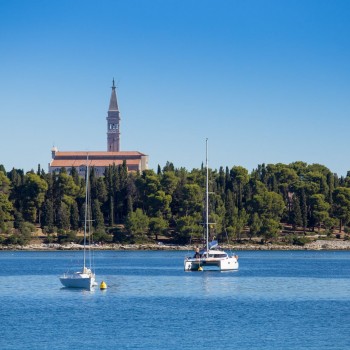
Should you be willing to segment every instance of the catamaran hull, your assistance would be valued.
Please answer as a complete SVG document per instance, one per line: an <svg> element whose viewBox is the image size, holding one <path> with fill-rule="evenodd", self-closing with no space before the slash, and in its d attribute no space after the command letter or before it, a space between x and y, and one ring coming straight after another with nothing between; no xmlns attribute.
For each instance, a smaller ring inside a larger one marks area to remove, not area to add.
<svg viewBox="0 0 350 350"><path fill-rule="evenodd" d="M95 277L93 276L70 275L66 275L59 278L63 286L67 288L75 288L86 289L90 290L92 287L98 285L95 281Z"/></svg>
<svg viewBox="0 0 350 350"><path fill-rule="evenodd" d="M238 270L239 266L238 261L235 257L231 257L231 258L220 259L210 258L203 258L197 259L193 258L189 258L184 261L184 270L187 271L198 271L200 267L204 270L207 269L213 270L213 269L221 271Z"/></svg>

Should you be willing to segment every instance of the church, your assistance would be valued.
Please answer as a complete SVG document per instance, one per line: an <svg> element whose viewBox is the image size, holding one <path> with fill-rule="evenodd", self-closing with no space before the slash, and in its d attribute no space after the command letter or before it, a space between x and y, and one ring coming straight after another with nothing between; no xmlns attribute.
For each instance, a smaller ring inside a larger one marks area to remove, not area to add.
<svg viewBox="0 0 350 350"><path fill-rule="evenodd" d="M74 166L80 175L84 176L86 169L87 161L89 166L90 167L94 167L96 176L103 176L107 167L114 165L121 165L125 160L128 171L142 171L148 169L148 157L149 156L137 151L120 151L120 114L117 99L115 83L113 78L112 90L107 117L107 151L59 151L57 147L52 147L52 159L49 165L49 172L51 173L58 172L61 168L65 168L69 174Z"/></svg>

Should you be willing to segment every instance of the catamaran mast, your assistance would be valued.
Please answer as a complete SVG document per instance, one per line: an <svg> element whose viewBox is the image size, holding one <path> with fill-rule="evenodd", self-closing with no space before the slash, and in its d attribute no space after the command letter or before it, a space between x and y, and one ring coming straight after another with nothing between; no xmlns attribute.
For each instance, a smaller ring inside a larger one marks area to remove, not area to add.
<svg viewBox="0 0 350 350"><path fill-rule="evenodd" d="M208 181L208 138L206 138L206 245L207 257L209 257L209 218L208 214L209 210L209 200Z"/></svg>

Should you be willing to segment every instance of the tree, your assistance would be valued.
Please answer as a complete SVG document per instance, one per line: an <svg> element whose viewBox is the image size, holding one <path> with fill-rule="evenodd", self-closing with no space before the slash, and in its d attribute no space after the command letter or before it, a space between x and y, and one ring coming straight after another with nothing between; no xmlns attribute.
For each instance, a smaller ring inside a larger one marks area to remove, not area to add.
<svg viewBox="0 0 350 350"><path fill-rule="evenodd" d="M71 177L72 177L75 184L78 185L80 184L80 180L78 170L77 171L76 167L73 166L71 169Z"/></svg>
<svg viewBox="0 0 350 350"><path fill-rule="evenodd" d="M137 179L136 184L138 188L140 195L140 199L142 203L144 212L147 214L150 214L150 205L149 201L150 197L148 196L154 195L159 189L160 191L160 184L159 177L155 174L153 170L144 170L141 177Z"/></svg>
<svg viewBox="0 0 350 350"><path fill-rule="evenodd" d="M113 166L109 166L106 170L104 175L104 179L106 191L107 201L106 205L107 207L106 212L105 212L108 219L108 222L109 226L113 226L115 221L114 214L114 198L116 194L116 189L114 186L114 179L116 171L116 168L114 164Z"/></svg>
<svg viewBox="0 0 350 350"><path fill-rule="evenodd" d="M304 188L302 188L300 198L300 205L302 220L302 224L304 232L305 234L306 228L308 225L308 209L307 205L306 196Z"/></svg>
<svg viewBox="0 0 350 350"><path fill-rule="evenodd" d="M9 199L10 191L10 181L1 170L0 172L0 229L5 230L6 230L7 226L5 223L8 221L12 220L13 218L12 214L13 206Z"/></svg>
<svg viewBox="0 0 350 350"><path fill-rule="evenodd" d="M148 210L151 215L156 216L158 212L159 213L165 218L169 217L170 211L171 196L166 194L164 191L158 191L154 194L149 195L147 200L148 202L149 210Z"/></svg>
<svg viewBox="0 0 350 350"><path fill-rule="evenodd" d="M221 196L215 193L211 193L209 197L209 222L215 223L215 225L216 233L219 234L223 232L224 227L226 227L225 218L226 212L225 205L224 201Z"/></svg>
<svg viewBox="0 0 350 350"><path fill-rule="evenodd" d="M166 164L163 169L163 172L171 171L175 171L175 169L174 164L168 161L167 160Z"/></svg>
<svg viewBox="0 0 350 350"><path fill-rule="evenodd" d="M250 220L249 227L249 235L250 241L254 236L258 236L260 233L262 225L262 222L258 214L254 212Z"/></svg>
<svg viewBox="0 0 350 350"><path fill-rule="evenodd" d="M230 172L230 175L233 187L233 192L236 193L237 197L236 203L239 209L243 208L242 207L243 193L243 187L248 183L249 179L248 171L244 168L240 166L233 166Z"/></svg>
<svg viewBox="0 0 350 350"><path fill-rule="evenodd" d="M52 201L47 199L44 203L42 212L41 225L42 228L47 227L49 232L51 233L53 231L54 223L54 210Z"/></svg>
<svg viewBox="0 0 350 350"><path fill-rule="evenodd" d="M270 192L266 191L261 194L255 195L251 203L253 211L254 212L258 213L261 217L266 218L270 218L279 221L285 209L285 205L283 199L281 195L274 192Z"/></svg>
<svg viewBox="0 0 350 350"><path fill-rule="evenodd" d="M310 200L311 214L314 221L318 226L318 230L320 230L321 224L327 219L328 219L329 215L328 210L329 212L330 207L329 203L326 202L323 194L315 194L310 197Z"/></svg>
<svg viewBox="0 0 350 350"><path fill-rule="evenodd" d="M235 213L235 207L234 203L233 194L231 190L229 189L228 188L225 194L225 226L232 226Z"/></svg>
<svg viewBox="0 0 350 350"><path fill-rule="evenodd" d="M30 172L26 174L24 184L22 185L23 213L24 218L29 222L36 223L37 219L40 218L40 213L41 207L45 199L45 195L48 188L47 182L38 175Z"/></svg>
<svg viewBox="0 0 350 350"><path fill-rule="evenodd" d="M76 230L80 227L79 218L79 211L78 206L75 200L70 207L70 225L71 229Z"/></svg>
<svg viewBox="0 0 350 350"><path fill-rule="evenodd" d="M132 212L128 214L126 222L125 227L129 234L133 235L134 236L141 236L147 232L149 228L149 220L148 216L144 214L140 208L139 208Z"/></svg>
<svg viewBox="0 0 350 350"><path fill-rule="evenodd" d="M104 218L100 207L100 203L98 199L97 198L93 200L92 207L92 214L93 226L95 229L104 227Z"/></svg>
<svg viewBox="0 0 350 350"><path fill-rule="evenodd" d="M184 244L188 243L192 240L199 239L202 237L203 232L203 228L200 224L199 226L198 216L192 216L188 215L180 218L176 221L176 227L175 227L177 239L179 243Z"/></svg>
<svg viewBox="0 0 350 350"><path fill-rule="evenodd" d="M237 239L240 239L242 233L244 229L248 222L249 217L245 210L245 209L240 210L239 211L237 207L235 207L234 212L234 216L232 221L232 225L227 228L227 230L230 236L232 236Z"/></svg>
<svg viewBox="0 0 350 350"><path fill-rule="evenodd" d="M54 175L52 179L52 184L49 184L48 194L47 198L52 201L54 213L55 226L62 229L68 229L70 225L70 208L73 204L73 203L79 199L80 204L84 202L85 192L85 183L81 183L80 186L76 185L73 179L73 177L67 174L66 171L61 171L58 175ZM62 201L66 205L62 206Z"/></svg>
<svg viewBox="0 0 350 350"><path fill-rule="evenodd" d="M70 227L70 211L68 206L62 201L57 214L57 227L64 230L68 230Z"/></svg>
<svg viewBox="0 0 350 350"><path fill-rule="evenodd" d="M183 186L182 191L182 201L180 205L179 212L180 215L185 216L192 215L195 213L201 213L203 209L203 192L200 186L196 184L187 184Z"/></svg>
<svg viewBox="0 0 350 350"><path fill-rule="evenodd" d="M347 224L350 220L350 188L346 187L339 187L334 190L333 195L334 212L334 216L339 220L339 232L341 232L343 224Z"/></svg>
<svg viewBox="0 0 350 350"><path fill-rule="evenodd" d="M280 229L280 225L279 222L271 218L266 218L264 219L263 220L261 229L261 233L266 241L270 240L274 240L277 236L278 233Z"/></svg>
<svg viewBox="0 0 350 350"><path fill-rule="evenodd" d="M177 186L179 179L178 179L173 171L164 171L160 181L162 188L165 192L166 194L171 195L173 194Z"/></svg>
<svg viewBox="0 0 350 350"><path fill-rule="evenodd" d="M314 194L322 194L325 196L327 196L329 192L329 188L328 188L326 175L325 175L318 171L310 171L305 175L304 184L306 193L308 196L312 196Z"/></svg>
<svg viewBox="0 0 350 350"><path fill-rule="evenodd" d="M23 224L25 222L21 213L16 210L14 210L14 221L13 226L15 229L19 229Z"/></svg>
<svg viewBox="0 0 350 350"><path fill-rule="evenodd" d="M162 217L154 217L150 219L150 223L149 228L150 226L150 232L154 234L155 235L155 239L158 240L158 235L165 233L168 227L168 222Z"/></svg>
<svg viewBox="0 0 350 350"><path fill-rule="evenodd" d="M303 226L303 221L302 214L300 206L300 200L296 194L293 194L292 201L292 208L290 217L290 221L293 226L294 231L298 226Z"/></svg>

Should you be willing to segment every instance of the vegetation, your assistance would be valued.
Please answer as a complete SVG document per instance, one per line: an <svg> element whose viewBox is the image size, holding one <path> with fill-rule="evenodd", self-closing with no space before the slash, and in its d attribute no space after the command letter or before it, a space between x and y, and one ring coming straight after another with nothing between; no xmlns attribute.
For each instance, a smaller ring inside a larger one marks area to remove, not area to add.
<svg viewBox="0 0 350 350"><path fill-rule="evenodd" d="M247 239L268 242L279 240L299 245L309 241L308 232L328 234L349 232L350 214L350 172L344 177L339 178L323 165L296 162L289 164L261 164L249 174L245 168L238 166L210 170L209 192L210 220L210 232L222 241ZM203 230L205 178L206 172L204 168L189 171L183 168L176 168L169 161L162 170L158 165L158 171L148 170L138 173L128 173L125 163L119 166L110 166L102 177L97 177L93 168L90 174L92 213L96 240L103 242L142 242L162 239L174 243L187 243L201 240ZM40 169L26 173L16 168L7 172L0 164L0 244L25 244L29 242L35 229L40 227L48 242L80 242L83 227L85 183L74 168L69 175L63 167L58 174L49 174Z"/></svg>

